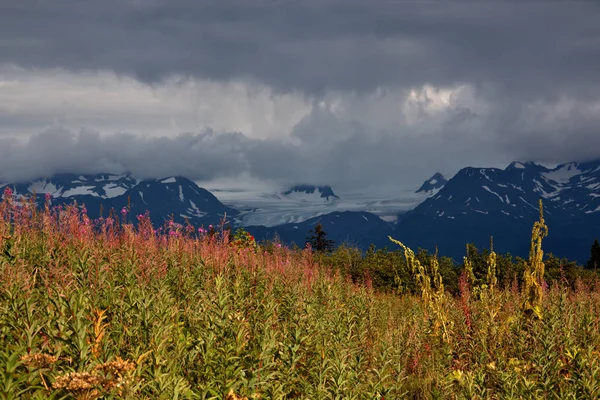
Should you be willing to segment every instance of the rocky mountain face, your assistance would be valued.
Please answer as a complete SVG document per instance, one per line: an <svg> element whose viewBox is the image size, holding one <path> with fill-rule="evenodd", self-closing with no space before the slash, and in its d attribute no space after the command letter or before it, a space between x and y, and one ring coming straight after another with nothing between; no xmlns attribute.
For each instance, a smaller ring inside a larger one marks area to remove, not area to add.
<svg viewBox="0 0 600 400"><path fill-rule="evenodd" d="M288 199L309 202L332 202L339 198L333 191L330 186L302 185L297 185L282 193L282 197Z"/></svg>
<svg viewBox="0 0 600 400"><path fill-rule="evenodd" d="M446 178L440 173L435 173L432 177L423 183L422 186L414 193L424 193L428 195L433 195L437 193L447 182Z"/></svg>
<svg viewBox="0 0 600 400"><path fill-rule="evenodd" d="M427 199L411 211L402 216L395 232L396 236L413 246L433 249L437 245L441 254L448 254L458 259L464 255L464 244L470 242L482 247L489 247L490 236L494 236L495 250L524 256L528 255L529 241L532 226L539 216L538 201L543 199L545 218L550 231L545 243L546 252L552 252L557 255L584 261L593 240L600 235L600 161L562 164L552 169L530 162L524 163L514 162L504 169L464 167L434 196Z"/></svg>
<svg viewBox="0 0 600 400"><path fill-rule="evenodd" d="M224 215L235 218L239 211L222 204L216 197L206 190L199 187L191 180L181 177L142 180L129 175L102 174L86 175L61 174L51 177L10 184L17 196L30 196L35 194L38 203L43 205L46 193L52 196L52 205L70 204L76 201L80 205L85 205L89 216L95 218L101 215L107 216L111 209L119 213L126 206L130 215L135 216L149 211L152 222L156 225L161 225L172 217L174 221L182 223L187 220L195 226L217 224Z"/></svg>

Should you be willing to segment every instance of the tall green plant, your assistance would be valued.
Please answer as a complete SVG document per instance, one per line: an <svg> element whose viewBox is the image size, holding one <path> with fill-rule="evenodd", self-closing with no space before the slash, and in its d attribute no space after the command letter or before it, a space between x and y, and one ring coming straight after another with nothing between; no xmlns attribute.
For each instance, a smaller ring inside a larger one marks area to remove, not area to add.
<svg viewBox="0 0 600 400"><path fill-rule="evenodd" d="M540 198L539 203L539 220L534 223L532 233L529 256L529 259L524 272L524 283L523 290L524 300L522 304L523 311L528 315L532 315L538 319L542 319L543 315L542 313L543 291L542 285L544 281L545 265L543 261L542 239L548 235L548 228L544 221L542 200Z"/></svg>
<svg viewBox="0 0 600 400"><path fill-rule="evenodd" d="M446 342L450 341L448 322L448 316L445 309L445 293L443 281L439 271L439 263L437 259L437 251L433 258L429 259L430 267L430 274L415 256L413 251L401 242L388 235L389 240L398 245L403 249L407 265L414 277L417 290L421 292L421 296L423 301L433 317L430 322L432 323L433 333L437 335L441 331L441 337Z"/></svg>

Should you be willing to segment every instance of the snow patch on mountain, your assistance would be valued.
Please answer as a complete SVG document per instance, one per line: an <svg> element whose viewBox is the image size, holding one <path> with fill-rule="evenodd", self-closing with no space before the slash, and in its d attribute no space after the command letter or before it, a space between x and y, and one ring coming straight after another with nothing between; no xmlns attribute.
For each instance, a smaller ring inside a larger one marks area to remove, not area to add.
<svg viewBox="0 0 600 400"><path fill-rule="evenodd" d="M593 210L590 210L584 212L587 214L594 213L600 211L600 205Z"/></svg>
<svg viewBox="0 0 600 400"><path fill-rule="evenodd" d="M484 185L482 187L487 191L493 194L499 198L501 202L504 202L504 198L497 193L491 190L488 186Z"/></svg>
<svg viewBox="0 0 600 400"><path fill-rule="evenodd" d="M61 196L64 197L69 197L79 195L90 195L95 196L96 194L92 189L96 188L94 186L80 186L64 191Z"/></svg>
<svg viewBox="0 0 600 400"><path fill-rule="evenodd" d="M30 184L27 188L28 193L31 194L35 193L36 194L42 194L49 193L55 197L59 197L62 195L63 189L62 187L57 187L54 183L46 181L46 179L41 179ZM25 194L24 192L20 194Z"/></svg>
<svg viewBox="0 0 600 400"><path fill-rule="evenodd" d="M68 198L81 195L90 196L106 199L116 197L123 194L138 183L137 179L127 175L106 174L86 175L59 174L52 177L42 178L27 182L20 182L14 183L18 195L29 195L33 194L40 195L49 194L56 198Z"/></svg>
<svg viewBox="0 0 600 400"><path fill-rule="evenodd" d="M126 187L113 184L109 184L104 186L103 187L104 193L105 193L104 197L107 198L112 198L123 195L123 194L127 192L128 189Z"/></svg>
<svg viewBox="0 0 600 400"><path fill-rule="evenodd" d="M568 184L573 177L579 175L583 172L578 167L577 163L569 163L567 164L562 164L558 166L554 169L549 172L541 174L547 179L553 181L560 184Z"/></svg>

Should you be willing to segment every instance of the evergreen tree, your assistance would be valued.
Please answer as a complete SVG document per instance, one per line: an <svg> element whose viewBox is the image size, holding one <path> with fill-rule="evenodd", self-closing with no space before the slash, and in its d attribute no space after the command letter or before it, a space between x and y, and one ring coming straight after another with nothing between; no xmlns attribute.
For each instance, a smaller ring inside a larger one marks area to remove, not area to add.
<svg viewBox="0 0 600 400"><path fill-rule="evenodd" d="M592 246L591 247L591 257L588 261L586 266L588 269L592 269L599 268L600 266L600 244L597 238L596 238Z"/></svg>
<svg viewBox="0 0 600 400"><path fill-rule="evenodd" d="M309 242L312 249L316 251L323 252L329 252L333 250L334 246L334 241L327 239L327 233L323 231L322 223L318 223L313 230L309 231L312 235L306 239L308 244Z"/></svg>

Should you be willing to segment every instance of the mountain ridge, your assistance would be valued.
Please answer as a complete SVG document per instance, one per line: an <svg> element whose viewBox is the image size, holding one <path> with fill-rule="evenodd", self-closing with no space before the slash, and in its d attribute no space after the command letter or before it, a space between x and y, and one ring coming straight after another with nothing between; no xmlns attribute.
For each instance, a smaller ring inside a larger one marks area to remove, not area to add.
<svg viewBox="0 0 600 400"><path fill-rule="evenodd" d="M288 197L295 194L298 199L298 195L304 196L308 202L310 197L318 197L327 201L332 201L340 198L332 190L331 186L327 185L320 185L302 184L298 184L300 185L295 185L286 191L283 192L282 195ZM301 196L298 200L304 200Z"/></svg>
<svg viewBox="0 0 600 400"><path fill-rule="evenodd" d="M148 209L153 223L159 225L172 218L179 222L188 221L194 225L216 224L226 215L234 227L245 226L256 233L257 238L267 238L277 232L285 239L302 244L307 231L318 221L328 222L324 226L332 238L352 241L365 250L371 242L381 247L390 245L386 235L390 234L414 248L423 248L461 260L466 243L473 243L480 247L488 247L490 236L494 236L495 251L527 257L531 227L539 216L538 201L543 199L544 213L551 233L544 241L545 251L583 262L595 237L600 237L600 159L583 162L568 162L549 168L533 162L513 162L504 168L464 167L448 180L437 172L416 191L424 199L410 210L399 215L395 225L380 218L369 211L384 201L365 203L365 210L344 211L330 205L342 201L328 185L297 185L282 194L300 196L285 202L307 208L314 214L306 218L295 216L284 223L265 227L242 223L252 210L241 212L220 202L213 194L185 177L175 176L153 179L139 179L129 174L62 174L25 182L10 183L17 195L50 193L54 205L66 204L76 200L78 204L85 204L91 218L99 216L101 207L118 211L127 206L131 213L142 214ZM309 200L326 203L328 207L313 209ZM44 196L38 196L38 203L42 205Z"/></svg>
<svg viewBox="0 0 600 400"><path fill-rule="evenodd" d="M550 168L537 164L513 162L504 169L464 167L434 196L430 197L400 218L395 234L409 244L433 250L438 246L442 254L447 254L459 259L463 254L461 247L470 242L486 248L492 235L498 252L509 252L523 256L528 255L529 237L533 223L539 216L538 201L543 199L544 213L551 233L546 240L547 251L576 260L582 261L594 238L600 236L600 202L600 160L583 163L569 162Z"/></svg>

